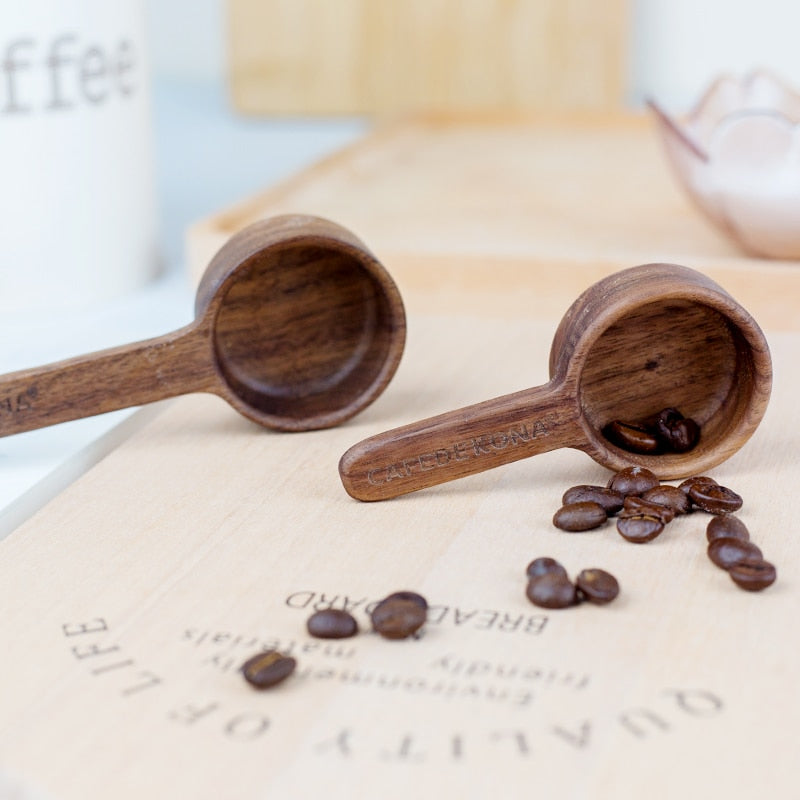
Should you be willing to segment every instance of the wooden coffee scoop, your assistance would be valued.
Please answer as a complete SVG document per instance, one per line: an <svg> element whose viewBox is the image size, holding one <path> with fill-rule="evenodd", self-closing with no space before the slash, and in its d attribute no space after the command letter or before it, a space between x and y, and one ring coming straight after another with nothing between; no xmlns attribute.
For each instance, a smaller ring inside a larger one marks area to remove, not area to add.
<svg viewBox="0 0 800 800"><path fill-rule="evenodd" d="M290 432L334 426L361 410L382 392L397 368L405 342L405 312L398 290L388 273L353 234L330 221L308 216L283 216L256 223L234 235L215 256L201 280L196 297L194 323L164 336L0 377L0 397L10 400L0 411L0 432L3 436L191 392L210 392L221 396L243 415L265 426Z"/></svg>
<svg viewBox="0 0 800 800"><path fill-rule="evenodd" d="M550 381L544 385L473 405L374 436L353 446L342 457L338 468L347 493L360 500L387 499L561 447L578 448L614 471L633 464L647 467L665 480L699 474L729 457L751 436L765 412L771 389L771 359L764 335L752 317L712 280L693 270L676 265L650 264L618 272L593 285L573 303L558 327L550 352ZM601 431L610 420L641 420L670 405L701 424L701 441L689 452L643 456L623 450L604 438Z"/></svg>

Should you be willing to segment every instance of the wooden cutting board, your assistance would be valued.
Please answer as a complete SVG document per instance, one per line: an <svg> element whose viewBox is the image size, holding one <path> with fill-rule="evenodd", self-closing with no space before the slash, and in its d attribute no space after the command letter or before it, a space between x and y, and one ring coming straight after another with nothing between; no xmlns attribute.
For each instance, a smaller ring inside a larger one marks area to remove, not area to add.
<svg viewBox="0 0 800 800"><path fill-rule="evenodd" d="M272 201L317 196L312 212L332 206L331 188L348 169L354 180L341 195L340 222L371 221L372 230L357 230L398 277L410 315L405 359L385 394L361 415L337 429L299 434L271 433L245 421L215 397L179 399L0 544L0 603L6 651L0 673L0 771L55 798L293 798L531 796L654 798L792 796L796 781L794 730L800 721L798 600L800 544L792 532L798 513L800 298L795 267L705 253L697 257L762 322L773 350L775 389L764 421L749 444L711 474L746 498L740 516L779 571L779 582L759 596L741 592L705 557L705 516L679 518L652 544L629 545L609 526L596 532L566 535L550 524L565 487L607 480L608 473L577 451L558 451L385 503L361 504L346 496L337 476L337 458L354 442L393 425L545 381L549 346L559 318L575 295L616 263L607 253L594 265L576 228L576 257L550 258L530 252L527 228L517 232L520 249L494 258L488 250L503 209L487 215L482 235L465 215L463 243L449 252L459 218L450 206L421 195L417 215L401 195L392 225L358 195L364 147L278 190ZM547 612L530 605L524 595L526 563L543 554L559 558L574 576L583 567L600 566L616 573L623 591L614 605ZM366 606L392 590L420 590L433 606L422 637L391 643L367 632ZM271 692L256 693L243 682L237 668L253 651L272 644L294 654L298 673ZM352 609L365 631L355 639L331 643L311 640L303 626L312 610L330 605ZM392 145L392 135L372 141L376 163ZM433 206L443 208L441 239L428 215ZM456 192L451 204L468 210L469 199ZM530 227L546 229L531 206ZM236 209L225 218L232 227L243 218ZM398 170L398 186L412 173Z"/></svg>
<svg viewBox="0 0 800 800"><path fill-rule="evenodd" d="M620 108L625 98L625 62L629 24L628 1L560 0L379 0L228 0L228 54L231 95L238 110L250 113L331 114L396 114L433 108L455 110L530 108Z"/></svg>

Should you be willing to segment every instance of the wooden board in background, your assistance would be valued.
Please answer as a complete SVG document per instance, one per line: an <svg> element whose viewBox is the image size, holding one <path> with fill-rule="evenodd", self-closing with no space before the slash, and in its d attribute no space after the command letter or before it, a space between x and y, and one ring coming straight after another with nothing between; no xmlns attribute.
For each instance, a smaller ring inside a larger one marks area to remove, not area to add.
<svg viewBox="0 0 800 800"><path fill-rule="evenodd" d="M196 281L212 256L232 233L256 219L280 213L302 212L331 218L355 231L389 268L405 294L414 291L427 308L446 307L450 290L469 287L491 295L498 314L509 304L527 304L532 314L551 303L555 292L561 307L566 309L576 290L620 268L656 261L679 263L703 270L730 289L759 319L769 316L770 325L792 330L798 323L797 300L800 296L800 264L748 258L703 219L680 191L670 173L649 119L635 115L426 115L381 128L368 137L288 181L193 226L187 239L188 261Z"/></svg>
<svg viewBox="0 0 800 800"><path fill-rule="evenodd" d="M417 0L228 0L230 85L235 107L249 113L328 114L396 114L424 110L495 110L543 108L614 109L623 106L628 24L628 0L589 0Z"/></svg>

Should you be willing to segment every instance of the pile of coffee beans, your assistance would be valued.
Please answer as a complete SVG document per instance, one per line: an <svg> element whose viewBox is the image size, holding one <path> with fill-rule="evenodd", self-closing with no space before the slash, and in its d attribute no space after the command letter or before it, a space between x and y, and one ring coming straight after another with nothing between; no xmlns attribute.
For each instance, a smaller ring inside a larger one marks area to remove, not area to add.
<svg viewBox="0 0 800 800"><path fill-rule="evenodd" d="M727 571L734 583L746 591L760 591L774 583L777 575L775 566L764 559L762 552L751 540L746 524L732 514L742 508L742 498L735 492L707 476L690 477L677 487L662 483L651 470L634 465L615 473L606 486L574 485L563 494L561 507L553 517L554 525L564 531L573 532L592 530L604 525L610 517L617 517L617 530L628 542L643 543L654 540L675 517L699 511L713 515L707 526L708 557L717 566ZM548 609L564 609L585 602L602 605L612 602L621 590L617 579L607 571L597 568L583 569L573 583L562 564L550 557L538 557L526 567L526 597L536 606ZM373 630L385 639L400 640L414 635L427 621L428 603L422 595L408 590L391 593L376 604L370 614ZM296 668L296 659L275 650L255 654L243 664L241 670L247 683L258 689L270 688L284 681ZM324 609L313 613L306 623L308 633L316 638L335 639L351 637L359 632L358 622L348 611L335 609ZM695 423L685 419L674 409L666 409L656 416L666 428L683 432L675 439L683 442ZM660 452L664 452L666 434L660 434Z"/></svg>
<svg viewBox="0 0 800 800"><path fill-rule="evenodd" d="M619 595L619 585L615 577L602 569L595 568L582 570L573 584L566 570L558 561L549 557L539 557L530 562L526 569L527 584L526 595L535 606L550 609L560 609L569 607L585 601L600 605L608 604Z"/></svg>
<svg viewBox="0 0 800 800"><path fill-rule="evenodd" d="M701 511L714 515L707 528L708 554L713 563L729 572L733 581L740 587L750 591L758 591L772 584L776 578L776 567L764 559L759 548L751 542L746 526L732 514L741 508L743 501L737 493L707 476L697 476L686 479L677 487L661 483L657 476L645 467L627 467L613 475L606 486L580 485L567 489L562 498L562 506L553 517L553 524L562 530L571 532L591 530L600 527L611 517L617 516L617 530L622 537L633 543L644 543L654 540L676 516Z"/></svg>
<svg viewBox="0 0 800 800"><path fill-rule="evenodd" d="M406 590L392 593L376 604L370 615L373 629L384 638L398 640L410 637L422 627L427 619L428 603L424 597L416 592ZM279 684L295 670L297 660L276 650L269 650L254 655L243 664L241 670L246 681L256 689L266 689ZM329 608L317 611L309 617L306 623L307 632L315 638L338 639L354 636L359 632L358 622L353 615L344 610Z"/></svg>
<svg viewBox="0 0 800 800"><path fill-rule="evenodd" d="M665 408L653 416L641 421L632 421L614 420L603 427L603 435L611 442L626 451L641 454L654 455L666 453L684 453L695 447L700 438L700 427L695 420L684 417L682 413L674 408Z"/></svg>

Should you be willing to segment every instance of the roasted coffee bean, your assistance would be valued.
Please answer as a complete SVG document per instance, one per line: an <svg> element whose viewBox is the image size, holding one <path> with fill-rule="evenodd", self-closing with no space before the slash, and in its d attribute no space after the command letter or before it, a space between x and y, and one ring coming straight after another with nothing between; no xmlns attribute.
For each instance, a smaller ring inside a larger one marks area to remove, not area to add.
<svg viewBox="0 0 800 800"><path fill-rule="evenodd" d="M695 483L690 487L688 495L694 507L715 515L728 514L736 511L741 508L743 502L741 496L725 486Z"/></svg>
<svg viewBox="0 0 800 800"><path fill-rule="evenodd" d="M713 517L709 522L706 530L707 540L710 542L720 538L734 538L746 541L750 540L750 534L745 524L737 517L730 514L726 514Z"/></svg>
<svg viewBox="0 0 800 800"><path fill-rule="evenodd" d="M425 597L418 593L412 591L405 590L394 592L383 599L388 600L398 599L409 600L415 602L427 611L428 607L428 603Z"/></svg>
<svg viewBox="0 0 800 800"><path fill-rule="evenodd" d="M677 408L669 407L663 409L656 414L644 420L644 424L658 434L667 433L669 428L677 422L685 418Z"/></svg>
<svg viewBox="0 0 800 800"><path fill-rule="evenodd" d="M606 571L596 568L582 570L576 578L576 587L579 598L584 599L595 604L606 604L615 599L619 593L619 585L617 579Z"/></svg>
<svg viewBox="0 0 800 800"><path fill-rule="evenodd" d="M526 570L526 574L529 580L542 575L552 573L567 577L567 570L556 560L549 557L539 557L529 563Z"/></svg>
<svg viewBox="0 0 800 800"><path fill-rule="evenodd" d="M676 487L668 485L661 485L648 490L642 495L640 499L653 503L670 508L676 516L688 513L691 508L691 503L687 495L682 491Z"/></svg>
<svg viewBox="0 0 800 800"><path fill-rule="evenodd" d="M346 638L356 635L358 631L358 624L355 618L347 611L336 609L325 609L315 612L306 622L308 633L316 638L335 639Z"/></svg>
<svg viewBox="0 0 800 800"><path fill-rule="evenodd" d="M296 660L275 650L268 650L251 657L242 665L241 670L246 681L256 688L264 689L274 686L288 677L294 670L296 666Z"/></svg>
<svg viewBox="0 0 800 800"><path fill-rule="evenodd" d="M709 543L707 550L708 556L712 562L723 569L729 569L738 562L748 559L763 559L762 551L753 542L732 537L724 537L715 539Z"/></svg>
<svg viewBox="0 0 800 800"><path fill-rule="evenodd" d="M666 408L654 416L638 421L615 420L607 424L602 431L604 436L611 442L621 448L634 453L654 455L666 452L685 452L693 448L700 439L700 427L696 421L684 417L680 411L674 408Z"/></svg>
<svg viewBox="0 0 800 800"><path fill-rule="evenodd" d="M572 532L579 532L594 529L606 522L607 516L605 509L599 503L588 501L563 505L555 514L553 518L553 524L562 530Z"/></svg>
<svg viewBox="0 0 800 800"><path fill-rule="evenodd" d="M624 469L615 474L610 480L607 487L619 492L625 496L636 495L640 495L648 490L657 486L660 484L658 477L651 471L646 468L638 466L632 466Z"/></svg>
<svg viewBox="0 0 800 800"><path fill-rule="evenodd" d="M618 420L614 420L603 427L602 432L606 439L625 451L641 454L657 454L662 449L659 439L651 432L639 425Z"/></svg>
<svg viewBox="0 0 800 800"><path fill-rule="evenodd" d="M684 480L677 488L679 489L688 495L691 488L695 485L718 485L716 480L707 476L694 476Z"/></svg>
<svg viewBox="0 0 800 800"><path fill-rule="evenodd" d="M761 591L775 582L777 575L776 567L771 563L762 559L745 559L732 566L728 571L731 578L740 588L749 591Z"/></svg>
<svg viewBox="0 0 800 800"><path fill-rule="evenodd" d="M415 633L426 622L427 610L417 600L400 598L387 598L378 603L371 613L371 619L374 630L386 639L404 639Z"/></svg>
<svg viewBox="0 0 800 800"><path fill-rule="evenodd" d="M674 424L670 430L670 435L668 440L661 441L668 441L669 449L676 453L682 453L687 452L695 447L700 439L700 426L692 419L687 418L679 421Z"/></svg>
<svg viewBox="0 0 800 800"><path fill-rule="evenodd" d="M617 522L617 530L625 539L633 543L643 543L648 542L657 537L664 529L664 524L660 518L653 516L641 515L637 516L620 517Z"/></svg>
<svg viewBox="0 0 800 800"><path fill-rule="evenodd" d="M657 438L664 448L673 452L680 453L689 451L696 445L700 437L700 426L692 419L685 418L677 409L669 408L663 410L657 415L653 426Z"/></svg>
<svg viewBox="0 0 800 800"><path fill-rule="evenodd" d="M665 525L674 519L675 513L670 507L646 500L642 497L636 496L630 496L625 499L622 511L620 513L620 517L650 516L658 518Z"/></svg>
<svg viewBox="0 0 800 800"><path fill-rule="evenodd" d="M620 493L607 487L588 485L579 485L572 487L565 492L562 498L562 504L566 505L578 502L596 502L604 508L608 516L614 516L622 507L624 496Z"/></svg>
<svg viewBox="0 0 800 800"><path fill-rule="evenodd" d="M576 588L566 576L555 572L551 572L531 579L528 584L526 591L527 598L536 606L551 609L560 609L575 605L577 601Z"/></svg>

